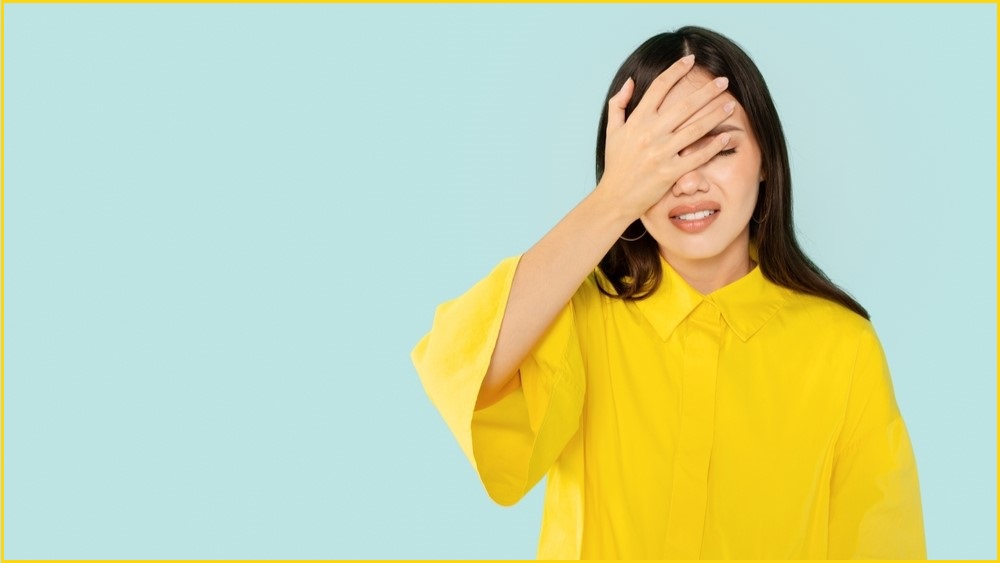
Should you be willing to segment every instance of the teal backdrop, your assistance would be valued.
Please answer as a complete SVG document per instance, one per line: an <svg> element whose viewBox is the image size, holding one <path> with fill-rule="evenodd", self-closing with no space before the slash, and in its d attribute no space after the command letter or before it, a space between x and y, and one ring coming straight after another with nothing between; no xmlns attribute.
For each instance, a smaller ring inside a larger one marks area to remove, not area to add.
<svg viewBox="0 0 1000 563"><path fill-rule="evenodd" d="M768 81L790 145L798 236L811 258L869 309L889 358L895 389L918 459L930 558L996 559L996 186L996 5L633 4L619 5L5 4L4 9L5 352L4 367L5 557L14 559L533 558L541 519L542 486L510 509L492 503L420 385L408 353L429 327L437 304L461 294L502 258L525 251L594 187L594 148L604 93L622 60L646 38L690 23L716 29L744 46Z"/></svg>

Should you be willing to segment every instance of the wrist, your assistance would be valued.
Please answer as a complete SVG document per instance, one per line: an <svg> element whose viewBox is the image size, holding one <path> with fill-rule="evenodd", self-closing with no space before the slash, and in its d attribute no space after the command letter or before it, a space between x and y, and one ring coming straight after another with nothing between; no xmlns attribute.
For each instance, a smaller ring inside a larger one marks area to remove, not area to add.
<svg viewBox="0 0 1000 563"><path fill-rule="evenodd" d="M598 184L588 197L592 202L595 209L618 230L622 231L639 218L641 212L637 213L628 207L627 205L617 193L602 183Z"/></svg>

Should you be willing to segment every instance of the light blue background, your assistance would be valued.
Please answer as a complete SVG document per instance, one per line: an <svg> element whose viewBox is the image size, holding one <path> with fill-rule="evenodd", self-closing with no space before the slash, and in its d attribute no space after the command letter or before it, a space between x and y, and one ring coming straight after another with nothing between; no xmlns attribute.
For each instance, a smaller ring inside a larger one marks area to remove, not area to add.
<svg viewBox="0 0 1000 563"><path fill-rule="evenodd" d="M745 47L768 81L789 140L798 233L810 257L869 309L889 358L899 402L918 456L930 558L996 559L996 5L5 5L6 164L5 557L15 558L533 558L541 516L542 486L513 508L494 506L419 384L408 353L430 324L436 304L461 294L502 258L525 251L594 187L594 145L604 92L622 60L647 37L691 23L719 30Z"/></svg>

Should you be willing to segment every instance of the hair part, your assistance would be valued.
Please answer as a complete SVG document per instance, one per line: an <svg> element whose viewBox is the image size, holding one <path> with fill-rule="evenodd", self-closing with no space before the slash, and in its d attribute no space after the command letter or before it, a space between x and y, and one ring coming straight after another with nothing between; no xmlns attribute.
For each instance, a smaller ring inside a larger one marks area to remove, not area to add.
<svg viewBox="0 0 1000 563"><path fill-rule="evenodd" d="M749 223L751 243L757 250L757 261L764 276L777 285L833 301L869 320L869 313L846 292L833 283L805 254L796 240L792 215L791 177L786 143L780 120L765 81L755 64L739 45L721 34L696 26L684 26L673 32L662 33L647 40L628 56L614 77L606 95L598 129L596 153L596 176L599 183L604 173L608 103L631 76L634 82L634 91L625 110L626 121L655 78L680 58L694 53L696 67L716 76L730 77L728 91L742 105L760 148L765 180L761 184L753 217L761 219ZM634 241L617 240L598 264L598 268L615 290L611 293L598 281L598 289L607 296L629 300L648 298L659 286L663 278L657 242L650 236L642 236ZM637 218L622 235L632 240L645 229Z"/></svg>

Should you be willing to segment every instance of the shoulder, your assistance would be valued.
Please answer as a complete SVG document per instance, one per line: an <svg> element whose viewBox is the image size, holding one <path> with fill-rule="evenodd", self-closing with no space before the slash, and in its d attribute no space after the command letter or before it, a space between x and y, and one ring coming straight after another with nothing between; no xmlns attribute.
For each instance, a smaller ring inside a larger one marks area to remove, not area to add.
<svg viewBox="0 0 1000 563"><path fill-rule="evenodd" d="M868 319L840 304L825 298L785 288L786 299L779 314L783 317L783 320L799 330L805 330L817 335L828 335L841 339L848 339L857 343L862 339L877 339L873 325Z"/></svg>
<svg viewBox="0 0 1000 563"><path fill-rule="evenodd" d="M842 305L821 297L788 290L786 303L779 312L777 325L787 341L795 342L793 347L807 362L818 362L830 382L849 388L864 389L888 384L888 367L881 342L871 321Z"/></svg>
<svg viewBox="0 0 1000 563"><path fill-rule="evenodd" d="M872 328L870 323L867 319L837 302L821 297L785 288L786 299L782 308L783 314L800 322L819 323L830 325L838 329L854 332Z"/></svg>

